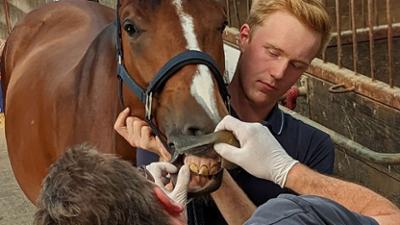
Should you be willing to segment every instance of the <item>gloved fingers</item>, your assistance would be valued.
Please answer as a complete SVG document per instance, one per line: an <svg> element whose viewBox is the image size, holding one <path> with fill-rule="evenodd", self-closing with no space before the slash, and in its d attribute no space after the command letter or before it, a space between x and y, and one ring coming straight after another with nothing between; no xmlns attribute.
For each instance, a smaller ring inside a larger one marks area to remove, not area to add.
<svg viewBox="0 0 400 225"><path fill-rule="evenodd" d="M231 131L238 140L241 146L242 145L246 142L247 137L252 134L247 134L249 133L249 129L247 129L248 125L248 123L239 120L234 117L227 115L218 123L214 131L225 130Z"/></svg>
<svg viewBox="0 0 400 225"><path fill-rule="evenodd" d="M240 127L240 125L241 121L235 118L230 115L227 115L218 123L215 129L215 131L224 130L228 130L233 132Z"/></svg>
<svg viewBox="0 0 400 225"><path fill-rule="evenodd" d="M155 162L145 167L151 172L155 171L154 172L159 176L167 173L177 173L178 171L177 167L171 163L167 162Z"/></svg>
<svg viewBox="0 0 400 225"><path fill-rule="evenodd" d="M242 149L236 147L225 143L216 143L218 144L214 144L214 150L223 158L227 160L240 166L240 162L242 158L241 154L242 150Z"/></svg>
<svg viewBox="0 0 400 225"><path fill-rule="evenodd" d="M179 203L183 205L185 205L187 201L187 191L190 180L190 170L188 165L183 165L185 166L182 166L178 174L177 181L176 185L175 185L174 189L169 195L172 199Z"/></svg>
<svg viewBox="0 0 400 225"><path fill-rule="evenodd" d="M179 192L183 190L186 191L187 188L190 181L190 170L188 165L183 165L180 169L177 177L177 181L174 190L174 192L178 191Z"/></svg>
<svg viewBox="0 0 400 225"><path fill-rule="evenodd" d="M169 181L170 179L169 180L168 174L175 173L177 172L177 168L172 164L167 162L157 162L153 163L149 164L151 165L146 166L146 168L152 175L156 184L163 189L165 189L165 185L170 182Z"/></svg>

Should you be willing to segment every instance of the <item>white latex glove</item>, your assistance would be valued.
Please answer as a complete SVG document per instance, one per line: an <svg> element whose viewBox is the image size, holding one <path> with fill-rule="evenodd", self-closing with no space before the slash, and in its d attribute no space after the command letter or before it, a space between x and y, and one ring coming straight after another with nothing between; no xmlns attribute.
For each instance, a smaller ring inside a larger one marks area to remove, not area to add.
<svg viewBox="0 0 400 225"><path fill-rule="evenodd" d="M172 164L168 162L155 162L145 167L152 175L157 185L160 186L169 197L176 202L182 205L186 205L187 201L187 192L188 186L190 179L190 172L189 168L186 164L180 168L179 173L177 168ZM175 174L178 173L177 180L176 184L172 191L168 191L166 186L170 183L168 176L171 174Z"/></svg>
<svg viewBox="0 0 400 225"><path fill-rule="evenodd" d="M217 125L215 131L224 130L232 131L240 143L240 149L231 145L223 143L214 144L214 150L224 158L238 165L256 177L272 181L283 188L285 184L288 172L298 161L290 157L271 133L268 128L259 123L249 123L243 122L233 117L228 115Z"/></svg>

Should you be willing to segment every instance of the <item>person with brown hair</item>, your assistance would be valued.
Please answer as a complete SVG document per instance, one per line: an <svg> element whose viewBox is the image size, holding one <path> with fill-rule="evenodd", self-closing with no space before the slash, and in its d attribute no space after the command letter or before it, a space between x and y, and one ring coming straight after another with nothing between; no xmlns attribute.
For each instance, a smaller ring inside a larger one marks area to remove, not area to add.
<svg viewBox="0 0 400 225"><path fill-rule="evenodd" d="M274 137L284 148L290 156L311 168L323 174L329 174L333 173L334 153L334 147L329 136L319 130L305 124L280 110L278 106L278 101L285 92L295 84L314 58L321 52L329 41L331 26L329 16L320 0L254 0L247 22L241 26L239 36L240 56L234 76L228 87L231 97L232 115L245 122L259 122L270 129ZM193 201L188 209L189 223L198 225L205 224L231 224L235 221L245 221L256 207L282 193L289 193L293 191L272 182L255 177L239 167L224 174L222 187L211 195L218 208L211 202L203 205L203 201ZM162 156L168 155L165 149L161 148L145 122L137 118L129 117L129 111L125 110L120 115L115 124L115 129L134 146L152 150ZM138 165L148 163L157 159L144 151L137 150ZM223 215L218 214L218 209ZM233 200L239 204L233 204Z"/></svg>
<svg viewBox="0 0 400 225"><path fill-rule="evenodd" d="M184 166L179 172L175 166L167 162L158 162L150 164L142 175L149 176L155 183L151 182L140 175L138 170L128 162L114 156L99 153L93 148L84 145L69 149L50 167L49 172L44 181L38 203L38 209L34 219L34 225L179 225L187 225L184 211L184 207L187 202L187 191L190 175L188 168ZM386 199L361 186L322 175L312 171L291 158L286 153L267 128L258 123L245 123L228 116L219 123L217 130L225 129L232 130L243 145L239 148L223 144L216 144L216 151L224 157L241 166L250 173L262 179L267 179L284 186L292 188L300 193L316 195L297 196L288 194L284 194L265 203L257 209L245 225L300 225L304 224L313 225L379 225L398 225L400 220L400 210ZM166 191L165 178L178 173L177 183L171 192ZM269 140L270 148L265 148L265 139ZM271 165L266 168L261 167L267 162ZM282 185L280 176L285 178ZM236 221L232 224L243 224Z"/></svg>
<svg viewBox="0 0 400 225"><path fill-rule="evenodd" d="M44 180L38 202L38 209L34 218L34 225L137 225L186 224L183 205L186 201L186 187L189 181L189 171L186 166L181 168L181 179L177 179L179 183L171 193L165 193L163 187L149 181L139 174L138 170L129 163L113 155L101 154L95 148L85 145L80 145L67 150L49 169L49 173ZM175 172L174 169L162 167L163 170Z"/></svg>

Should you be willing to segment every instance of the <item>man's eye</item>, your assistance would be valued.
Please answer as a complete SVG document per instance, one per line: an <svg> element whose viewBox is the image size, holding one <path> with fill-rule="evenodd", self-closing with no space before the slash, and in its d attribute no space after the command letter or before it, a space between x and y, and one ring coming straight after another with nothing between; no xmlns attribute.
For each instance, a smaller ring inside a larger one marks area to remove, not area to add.
<svg viewBox="0 0 400 225"><path fill-rule="evenodd" d="M279 53L275 52L271 50L268 50L268 54L273 57L279 57L280 56Z"/></svg>
<svg viewBox="0 0 400 225"><path fill-rule="evenodd" d="M298 63L294 62L295 63L291 63L294 68L298 70L303 70L307 68L307 66L302 63Z"/></svg>

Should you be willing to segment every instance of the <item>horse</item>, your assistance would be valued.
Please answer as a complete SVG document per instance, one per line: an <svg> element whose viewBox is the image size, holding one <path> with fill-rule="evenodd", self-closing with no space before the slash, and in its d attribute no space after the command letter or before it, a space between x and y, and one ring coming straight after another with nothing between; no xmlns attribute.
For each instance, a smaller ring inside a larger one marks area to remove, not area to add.
<svg viewBox="0 0 400 225"><path fill-rule="evenodd" d="M225 7L219 0L192 1L188 0L120 0L115 10L94 2L78 0L66 0L51 3L28 14L17 24L7 39L1 59L2 82L5 99L5 131L9 156L14 174L22 190L31 201L35 202L48 168L69 146L84 143L95 146L102 152L116 154L131 162L135 162L135 150L113 130L113 124L119 112L125 107L130 107L131 115L146 119L165 145L170 156L174 155L174 146L181 138L201 136L212 133L216 125L228 112L229 97L223 83L224 59L222 33L226 23ZM184 161L194 163L199 167L220 165L219 158L203 154L199 155L208 159L187 155ZM190 188L191 193L205 191L216 180L217 174L209 174L199 179L200 174L193 174L200 182Z"/></svg>

